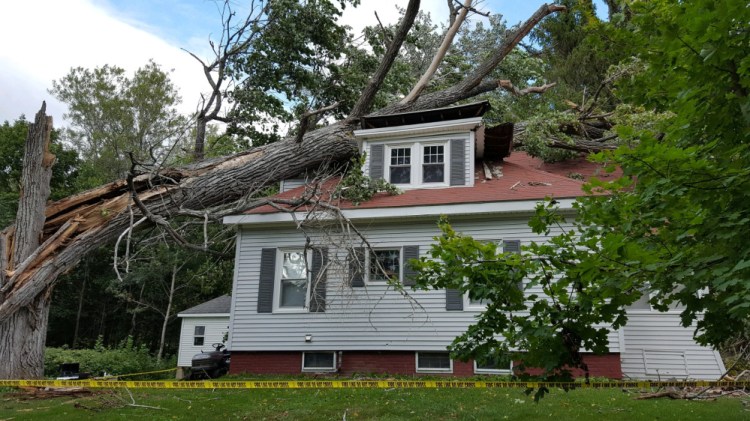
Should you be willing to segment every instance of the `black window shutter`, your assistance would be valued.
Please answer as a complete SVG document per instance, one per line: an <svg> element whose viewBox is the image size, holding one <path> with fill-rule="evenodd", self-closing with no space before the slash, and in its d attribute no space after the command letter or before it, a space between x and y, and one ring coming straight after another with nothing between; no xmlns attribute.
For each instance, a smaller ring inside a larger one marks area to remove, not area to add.
<svg viewBox="0 0 750 421"><path fill-rule="evenodd" d="M519 253L521 252L520 245L520 240L503 240L503 251L506 252Z"/></svg>
<svg viewBox="0 0 750 421"><path fill-rule="evenodd" d="M312 251L311 274L311 289L310 312L324 312L326 305L326 286L327 274L328 252L328 248L314 248Z"/></svg>
<svg viewBox="0 0 750 421"><path fill-rule="evenodd" d="M408 263L410 259L415 259L419 258L419 245L408 245L403 247L403 252L402 256L403 260L402 264L403 268L403 286L413 286L416 284L415 279L416 275L416 271Z"/></svg>
<svg viewBox="0 0 750 421"><path fill-rule="evenodd" d="M275 279L276 259L276 248L263 248L261 253L260 270L257 311L259 313L271 313L273 309L273 296Z"/></svg>
<svg viewBox="0 0 750 421"><path fill-rule="evenodd" d="M520 254L521 252L520 244L520 240L503 240L503 251L506 252L515 253ZM523 282L524 281L520 280L517 285L520 290L523 290Z"/></svg>
<svg viewBox="0 0 750 421"><path fill-rule="evenodd" d="M456 289L446 289L446 311L463 311L463 297L460 291Z"/></svg>
<svg viewBox="0 0 750 421"><path fill-rule="evenodd" d="M369 162L370 168L369 170L370 178L374 180L384 178L384 145L380 144L376 145L370 145L370 157Z"/></svg>
<svg viewBox="0 0 750 421"><path fill-rule="evenodd" d="M465 148L465 144L466 140L462 139L452 139L450 142L450 186L462 185L466 185L465 174L466 165Z"/></svg>
<svg viewBox="0 0 750 421"><path fill-rule="evenodd" d="M349 269L352 287L364 287L365 254L365 248L360 247L356 247L350 250L349 259Z"/></svg>

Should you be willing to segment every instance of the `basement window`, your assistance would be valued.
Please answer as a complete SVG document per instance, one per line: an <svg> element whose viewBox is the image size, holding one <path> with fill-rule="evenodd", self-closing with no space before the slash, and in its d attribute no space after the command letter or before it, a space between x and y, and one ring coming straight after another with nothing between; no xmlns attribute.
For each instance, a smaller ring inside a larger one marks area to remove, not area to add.
<svg viewBox="0 0 750 421"><path fill-rule="evenodd" d="M302 372L328 372L335 371L336 367L336 356L335 352L304 352L303 357Z"/></svg>
<svg viewBox="0 0 750 421"><path fill-rule="evenodd" d="M416 372L430 372L453 373L452 361L448 352L416 352Z"/></svg>
<svg viewBox="0 0 750 421"><path fill-rule="evenodd" d="M474 361L474 372L478 374L512 374L512 366L513 362L509 355L505 354L506 355L498 355Z"/></svg>

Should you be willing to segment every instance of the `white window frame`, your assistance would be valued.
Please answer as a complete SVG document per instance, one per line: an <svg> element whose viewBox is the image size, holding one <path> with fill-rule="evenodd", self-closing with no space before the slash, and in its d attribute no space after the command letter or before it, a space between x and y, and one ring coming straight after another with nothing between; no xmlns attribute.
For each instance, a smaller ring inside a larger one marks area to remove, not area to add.
<svg viewBox="0 0 750 421"><path fill-rule="evenodd" d="M385 280L373 280L371 276L371 259L374 255L368 250L366 250L365 269L365 283L372 285L385 285L389 282ZM403 258L403 247L399 246L389 247L373 247L373 251L381 251L397 250L399 253L399 267L398 282L402 282L403 278L404 263Z"/></svg>
<svg viewBox="0 0 750 421"><path fill-rule="evenodd" d="M302 366L301 368L302 372L315 372L319 373L324 372L335 372L337 369L337 353L334 351L310 351L308 352L303 352L302 359ZM305 367L305 358L307 354L327 354L329 353L333 355L333 363L332 367L315 367L311 368Z"/></svg>
<svg viewBox="0 0 750 421"><path fill-rule="evenodd" d="M204 346L205 344L206 332L206 326L204 325L195 325L193 331L193 346ZM196 331L198 327L203 328L203 333L202 335L198 335ZM203 343L199 344L195 343L198 338L199 338L203 339Z"/></svg>
<svg viewBox="0 0 750 421"><path fill-rule="evenodd" d="M418 373L453 373L453 361L448 352L440 351L416 351L415 354L415 371ZM430 354L440 354L444 353L448 356L449 364L450 365L448 369L438 368L420 368L419 363L419 356L420 352Z"/></svg>
<svg viewBox="0 0 750 421"><path fill-rule="evenodd" d="M513 374L513 362L511 358L509 367L506 369L495 369L479 368L475 359L473 362L474 374Z"/></svg>
<svg viewBox="0 0 750 421"><path fill-rule="evenodd" d="M301 307L280 307L281 291L281 285L284 253L297 252L304 253L304 248L279 248L276 254L275 272L273 296L273 313L300 313L307 312L309 308L310 294L310 271L309 266L311 263L311 253L305 253L306 273L305 304Z"/></svg>
<svg viewBox="0 0 750 421"><path fill-rule="evenodd" d="M385 180L390 182L391 152L394 149L411 148L411 171L409 184L393 184L401 188L427 188L448 187L450 184L451 171L450 164L450 139L418 139L413 141L394 144L385 144L384 159L384 168L383 175ZM443 182L433 182L423 183L423 176L424 146L443 146L444 170L444 178Z"/></svg>

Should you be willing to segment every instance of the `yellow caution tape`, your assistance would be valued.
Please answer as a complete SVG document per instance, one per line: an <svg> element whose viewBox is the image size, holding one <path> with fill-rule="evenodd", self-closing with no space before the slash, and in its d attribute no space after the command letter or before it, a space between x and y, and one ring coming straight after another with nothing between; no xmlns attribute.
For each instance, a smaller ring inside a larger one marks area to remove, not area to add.
<svg viewBox="0 0 750 421"><path fill-rule="evenodd" d="M115 381L86 379L87 380L0 380L0 387L81 387L113 389L117 388L178 389L301 389L312 388L316 389L337 388L468 388L525 388L537 389L541 387L573 389L624 388L689 387L719 387L750 388L750 381L652 381L592 382L588 384L576 382L522 382L481 381L389 380L346 380L260 381L169 381L165 380L149 381Z"/></svg>

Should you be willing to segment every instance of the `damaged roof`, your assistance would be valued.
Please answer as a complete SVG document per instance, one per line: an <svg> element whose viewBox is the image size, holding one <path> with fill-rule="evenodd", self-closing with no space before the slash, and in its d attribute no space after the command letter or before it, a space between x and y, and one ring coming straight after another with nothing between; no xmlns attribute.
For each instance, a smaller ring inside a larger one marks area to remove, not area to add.
<svg viewBox="0 0 750 421"><path fill-rule="evenodd" d="M407 190L397 196L384 193L377 194L372 199L357 205L345 200L333 200L332 204L342 209L369 209L426 206L436 206L454 204L487 203L532 200L541 200L547 197L558 199L579 197L584 195L582 188L584 181L566 176L571 172L565 167L546 164L521 152L516 152L500 162L487 163L493 178L486 179L484 165L477 161L474 185L466 187L453 187ZM278 199L296 199L302 197L308 187L302 186L273 196ZM245 215L278 213L283 211L268 205L244 211ZM338 179L330 180L320 187L322 199L335 190ZM586 163L586 168L575 168L588 174L593 174L598 164ZM303 211L307 209L297 209Z"/></svg>

